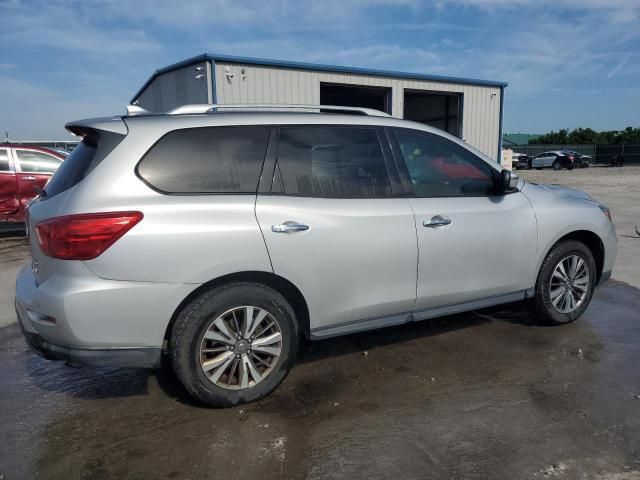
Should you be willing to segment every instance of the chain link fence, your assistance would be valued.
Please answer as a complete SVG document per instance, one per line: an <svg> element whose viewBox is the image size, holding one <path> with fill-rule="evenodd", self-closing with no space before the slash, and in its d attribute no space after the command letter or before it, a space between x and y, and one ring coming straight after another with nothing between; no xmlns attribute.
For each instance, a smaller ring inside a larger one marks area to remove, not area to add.
<svg viewBox="0 0 640 480"><path fill-rule="evenodd" d="M581 154L590 156L592 165L609 165L613 163L614 159L624 156L624 164L640 164L640 145L620 144L608 144L604 145L600 144L576 145L567 144L561 145L557 144L555 145L551 144L543 145L534 144L528 145L509 146L514 152L523 153L531 157L549 151L573 151Z"/></svg>

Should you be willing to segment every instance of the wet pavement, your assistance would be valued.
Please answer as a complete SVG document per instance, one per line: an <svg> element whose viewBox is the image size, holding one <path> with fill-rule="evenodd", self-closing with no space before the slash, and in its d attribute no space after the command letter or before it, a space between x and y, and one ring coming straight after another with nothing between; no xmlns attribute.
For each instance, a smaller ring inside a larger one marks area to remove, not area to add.
<svg viewBox="0 0 640 480"><path fill-rule="evenodd" d="M6 480L29 478L93 479L110 478L150 479L343 478L525 479L548 478L640 479L640 290L613 280L598 290L590 308L577 323L560 327L538 327L521 303L304 345L299 363L274 394L254 404L230 409L209 409L191 401L168 369L158 371L74 368L40 359L28 351L15 324L0 330L0 472Z"/></svg>

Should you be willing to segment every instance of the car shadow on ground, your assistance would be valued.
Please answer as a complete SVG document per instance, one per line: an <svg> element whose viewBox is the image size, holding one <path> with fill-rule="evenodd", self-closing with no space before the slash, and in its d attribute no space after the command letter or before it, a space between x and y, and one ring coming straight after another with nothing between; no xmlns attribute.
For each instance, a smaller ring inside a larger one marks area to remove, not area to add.
<svg viewBox="0 0 640 480"><path fill-rule="evenodd" d="M161 368L154 370L120 368L70 367L61 362L54 362L42 359L29 351L25 348L25 363L29 375L37 387L45 391L62 393L77 398L95 399L118 398L149 395L149 381L154 377L160 388L168 398L186 405L196 407L207 407L189 395L173 372L168 355L163 355ZM515 303L418 322L411 322L406 324L319 341L301 340L297 363L300 367L333 358L357 353L361 353L426 338L433 337L464 329L470 329L495 321L507 322L524 326L533 326L538 324L532 314L528 311L524 302Z"/></svg>
<svg viewBox="0 0 640 480"><path fill-rule="evenodd" d="M317 341L301 340L295 368L302 368L306 365L356 353L367 354L373 350L445 334L459 330L470 329L495 321L503 321L524 326L535 326L539 324L531 313L527 310L525 302L515 302L510 304L417 322L411 322L400 325ZM211 408L192 398L174 374L169 359L165 358L161 369L154 373L163 392L182 403L198 407Z"/></svg>

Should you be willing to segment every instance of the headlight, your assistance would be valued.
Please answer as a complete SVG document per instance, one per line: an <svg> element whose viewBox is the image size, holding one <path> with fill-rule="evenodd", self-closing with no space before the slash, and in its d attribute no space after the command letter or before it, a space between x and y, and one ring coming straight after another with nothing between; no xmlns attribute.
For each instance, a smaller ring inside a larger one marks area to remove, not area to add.
<svg viewBox="0 0 640 480"><path fill-rule="evenodd" d="M611 223L612 221L612 217L610 211L608 207L602 204L599 204L598 206L602 212L608 219Z"/></svg>

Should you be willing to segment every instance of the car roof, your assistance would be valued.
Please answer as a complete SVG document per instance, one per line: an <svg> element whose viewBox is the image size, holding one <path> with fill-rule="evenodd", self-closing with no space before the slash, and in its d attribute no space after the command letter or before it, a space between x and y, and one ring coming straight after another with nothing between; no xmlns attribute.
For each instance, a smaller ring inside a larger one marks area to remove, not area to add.
<svg viewBox="0 0 640 480"><path fill-rule="evenodd" d="M280 111L276 105L276 110L245 110L211 111L204 113L148 113L97 118L70 122L65 127L70 131L77 134L87 129L104 130L126 135L130 129L142 128L146 131L164 134L177 129L195 128L219 126L267 125L342 125L407 128L434 134L448 139L471 151L495 167L500 168L496 161L462 140L442 130L420 123L393 117L383 112L379 115L344 113L339 110L333 113L310 111ZM304 108L333 108L330 106L303 106ZM292 106L282 106L283 110Z"/></svg>

